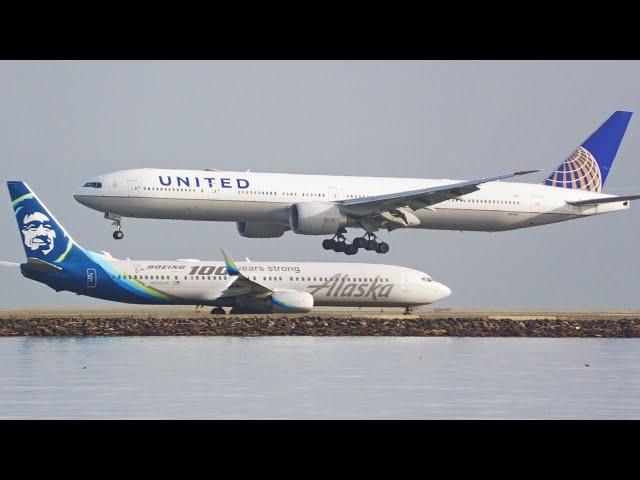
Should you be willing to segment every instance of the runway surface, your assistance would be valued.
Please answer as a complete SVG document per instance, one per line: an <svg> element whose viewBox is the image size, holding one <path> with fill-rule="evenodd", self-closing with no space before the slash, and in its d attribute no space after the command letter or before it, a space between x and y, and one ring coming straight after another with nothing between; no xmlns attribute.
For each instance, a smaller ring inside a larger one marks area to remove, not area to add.
<svg viewBox="0 0 640 480"><path fill-rule="evenodd" d="M421 307L413 309L410 315L405 314L403 308L353 308L315 307L309 315L324 317L329 316L356 316L388 318L415 318L419 317L432 318L454 317L459 318L474 318L481 317L489 319L516 318L524 320L531 319L568 319L575 320L601 318L615 319L619 318L640 317L640 309L617 309L613 308L599 309L507 308L437 308ZM82 318L89 318L97 316L118 317L132 317L141 318L151 316L160 318L204 316L213 317L210 313L211 308L198 308L190 306L183 307L177 306L157 307L118 306L110 308L61 308L57 307L0 309L0 318L17 317L31 317L35 318L64 316ZM264 318L281 317L299 317L299 314L263 314ZM220 318L232 317L227 315ZM242 317L240 314L233 317Z"/></svg>

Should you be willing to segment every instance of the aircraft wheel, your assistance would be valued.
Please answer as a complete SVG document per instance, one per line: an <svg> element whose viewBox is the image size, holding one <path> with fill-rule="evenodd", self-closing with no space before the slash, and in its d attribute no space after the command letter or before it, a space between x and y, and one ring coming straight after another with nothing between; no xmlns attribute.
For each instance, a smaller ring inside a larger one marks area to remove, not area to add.
<svg viewBox="0 0 640 480"><path fill-rule="evenodd" d="M358 253L358 248L357 246L353 244L348 244L350 245L347 245L344 251L345 254L350 255L354 255Z"/></svg>
<svg viewBox="0 0 640 480"><path fill-rule="evenodd" d="M341 242L335 242L334 248L334 251L339 252L343 252L346 250L347 244L347 243L343 241Z"/></svg>
<svg viewBox="0 0 640 480"><path fill-rule="evenodd" d="M225 310L221 307L215 307L217 308L213 308L210 313L212 314L216 314L217 315L222 314L222 315L226 314Z"/></svg>
<svg viewBox="0 0 640 480"><path fill-rule="evenodd" d="M365 249L370 251L375 250L377 249L378 243L374 240L369 240L366 242Z"/></svg>
<svg viewBox="0 0 640 480"><path fill-rule="evenodd" d="M363 237L355 237L353 241L353 245L354 245L358 248L365 248L367 240Z"/></svg>
<svg viewBox="0 0 640 480"><path fill-rule="evenodd" d="M335 240L331 239L325 239L324 241L323 239L322 245L325 250L333 250L335 246Z"/></svg>
<svg viewBox="0 0 640 480"><path fill-rule="evenodd" d="M124 237L124 233L120 230L117 230L113 232L113 238L117 240L119 240L123 238Z"/></svg>
<svg viewBox="0 0 640 480"><path fill-rule="evenodd" d="M389 247L390 248L388 244L384 242L382 242L378 244L376 250L377 253L385 254L389 251Z"/></svg>

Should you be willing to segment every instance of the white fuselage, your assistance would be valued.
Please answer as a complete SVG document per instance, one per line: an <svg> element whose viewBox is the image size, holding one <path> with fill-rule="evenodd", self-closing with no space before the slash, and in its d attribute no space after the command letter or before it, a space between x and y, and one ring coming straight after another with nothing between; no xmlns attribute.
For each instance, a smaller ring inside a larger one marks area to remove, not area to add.
<svg viewBox="0 0 640 480"><path fill-rule="evenodd" d="M313 296L314 305L329 306L413 306L430 304L451 295L450 289L436 281L423 272L399 266L355 263L267 262L236 262L237 267L244 276L275 291L285 291L290 290L307 292ZM187 304L208 305L219 304L229 286L236 279L226 272L224 263L217 261L180 260L174 261L143 261L121 260L103 257L111 267L111 281L130 280L168 296L173 304Z"/></svg>
<svg viewBox="0 0 640 480"><path fill-rule="evenodd" d="M150 168L118 171L93 178L101 188L80 187L73 194L80 203L99 211L127 217L215 221L268 223L288 226L291 204L310 201L329 202L401 192L456 182L460 180L316 175L164 169ZM620 210L628 208L628 202L615 202L591 206L572 206L565 202L610 197L604 194L537 184L506 182L491 182L480 185L480 190L415 212L421 223L410 228L454 230L499 231L535 226ZM351 221L347 226L354 227L359 226Z"/></svg>

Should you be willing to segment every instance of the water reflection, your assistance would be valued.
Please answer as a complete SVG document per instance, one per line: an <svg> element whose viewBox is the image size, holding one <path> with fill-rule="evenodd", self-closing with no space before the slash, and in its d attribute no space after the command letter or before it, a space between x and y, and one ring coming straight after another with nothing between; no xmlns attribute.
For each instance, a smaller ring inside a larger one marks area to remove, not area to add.
<svg viewBox="0 0 640 480"><path fill-rule="evenodd" d="M640 418L640 366L637 361L640 339L412 338L348 337L336 338L286 337L201 337L37 338L0 338L0 418Z"/></svg>

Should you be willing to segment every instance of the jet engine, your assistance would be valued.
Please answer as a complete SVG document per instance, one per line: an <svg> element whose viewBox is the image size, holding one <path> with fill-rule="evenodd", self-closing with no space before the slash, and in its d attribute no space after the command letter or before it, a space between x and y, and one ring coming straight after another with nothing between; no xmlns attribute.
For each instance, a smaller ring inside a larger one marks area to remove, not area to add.
<svg viewBox="0 0 640 480"><path fill-rule="evenodd" d="M290 227L296 234L313 235L336 234L339 229L347 224L347 218L337 205L327 202L301 202L292 205L290 212Z"/></svg>
<svg viewBox="0 0 640 480"><path fill-rule="evenodd" d="M270 296L263 298L246 298L240 297L236 299L233 308L232 313L306 313L312 310L314 303L312 295L306 292L294 291L279 291L274 293Z"/></svg>
<svg viewBox="0 0 640 480"><path fill-rule="evenodd" d="M237 222L237 229L240 235L247 238L274 238L281 237L289 228L285 225L272 223L252 222Z"/></svg>

